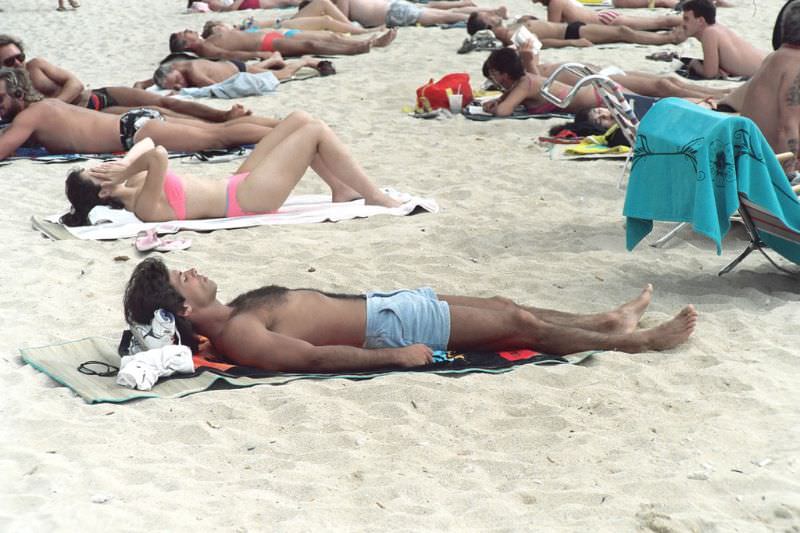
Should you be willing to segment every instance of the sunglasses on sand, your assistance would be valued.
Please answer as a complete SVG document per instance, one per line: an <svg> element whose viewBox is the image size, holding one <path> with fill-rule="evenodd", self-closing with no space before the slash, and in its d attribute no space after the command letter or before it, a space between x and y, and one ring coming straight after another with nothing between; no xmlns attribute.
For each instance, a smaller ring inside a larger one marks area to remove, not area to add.
<svg viewBox="0 0 800 533"><path fill-rule="evenodd" d="M26 57L24 53L18 53L3 60L2 65L6 67L14 67L17 61L24 64Z"/></svg>

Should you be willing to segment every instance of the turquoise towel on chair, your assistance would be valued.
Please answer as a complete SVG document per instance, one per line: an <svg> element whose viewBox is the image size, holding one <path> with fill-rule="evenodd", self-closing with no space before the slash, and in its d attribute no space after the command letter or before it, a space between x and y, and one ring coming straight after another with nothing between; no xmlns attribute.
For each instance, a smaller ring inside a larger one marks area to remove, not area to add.
<svg viewBox="0 0 800 533"><path fill-rule="evenodd" d="M771 148L757 126L750 119L715 112L678 98L667 98L655 104L639 125L623 214L627 217L626 232L627 249L631 250L652 230L653 220L690 222L695 230L716 241L717 253L721 253L721 241L730 228L730 217L739 207L739 192L780 219L790 228L800 232L800 204ZM800 250L788 250L789 254L768 242L775 250L796 262L800 262Z"/></svg>

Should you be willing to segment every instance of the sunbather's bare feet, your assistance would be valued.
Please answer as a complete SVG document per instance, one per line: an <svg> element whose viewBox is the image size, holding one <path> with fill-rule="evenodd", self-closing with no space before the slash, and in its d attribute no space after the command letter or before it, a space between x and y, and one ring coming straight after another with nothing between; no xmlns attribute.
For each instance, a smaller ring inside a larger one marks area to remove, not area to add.
<svg viewBox="0 0 800 533"><path fill-rule="evenodd" d="M499 16L503 19L507 19L508 17L508 11L506 7L504 6L500 6L494 10L494 13Z"/></svg>
<svg viewBox="0 0 800 533"><path fill-rule="evenodd" d="M227 121L242 117L251 115L253 112L247 109L240 104L235 104L225 113L225 120Z"/></svg>
<svg viewBox="0 0 800 533"><path fill-rule="evenodd" d="M402 202L396 200L392 198L386 194L382 192L378 191L375 196L371 197L365 197L365 205L377 205L390 208L402 206Z"/></svg>
<svg viewBox="0 0 800 533"><path fill-rule="evenodd" d="M371 45L375 47L386 47L396 38L397 34L397 28L392 28L381 35L370 40Z"/></svg>
<svg viewBox="0 0 800 533"><path fill-rule="evenodd" d="M685 32L681 26L677 26L672 29L670 33L672 37L671 43L678 44L682 43L686 41L688 37L687 37Z"/></svg>
<svg viewBox="0 0 800 533"><path fill-rule="evenodd" d="M615 348L621 351L632 353L648 351L658 351L670 349L684 343L692 334L696 325L698 314L693 305L688 305L670 320L650 329L637 331L626 336L627 338L619 343Z"/></svg>
<svg viewBox="0 0 800 533"><path fill-rule="evenodd" d="M610 332L617 333L630 333L635 331L640 320L652 300L653 288L652 284L648 284L642 291L638 297L622 305L613 311L608 313L612 326Z"/></svg>

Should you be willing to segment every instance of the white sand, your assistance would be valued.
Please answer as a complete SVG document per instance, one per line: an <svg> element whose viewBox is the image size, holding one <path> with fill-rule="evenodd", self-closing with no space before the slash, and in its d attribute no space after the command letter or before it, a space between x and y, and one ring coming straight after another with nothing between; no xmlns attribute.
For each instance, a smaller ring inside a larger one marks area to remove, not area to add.
<svg viewBox="0 0 800 533"><path fill-rule="evenodd" d="M346 291L431 284L444 293L501 294L529 304L590 312L613 307L653 281L657 294L643 325L654 325L691 301L701 313L697 332L688 344L666 353L604 354L585 367L521 368L504 375L474 375L456 379L432 375L396 375L365 382L331 381L204 393L178 400L149 400L123 405L89 405L21 361L16 348L122 331L121 289L139 257L129 242L49 242L30 229L29 216L50 214L64 207L63 180L67 167L21 162L0 169L5 192L0 218L4 254L0 275L0 383L4 388L0 405L0 531L501 530L574 531L796 531L800 526L798 359L798 284L755 255L722 280L714 274L745 246L744 231L736 227L718 258L711 242L687 231L663 251L644 246L625 252L618 162L552 162L534 140L553 123L528 121L475 123L464 120L422 121L404 115L400 108L413 103L414 89L432 77L466 69L477 86L484 54L456 55L465 31L405 28L391 48L336 61L337 76L281 86L278 95L243 102L260 115L282 115L298 107L329 121L377 182L439 199L441 214L193 235L193 248L164 257L174 267L197 266L220 283L223 300L264 282ZM167 50L167 34L187 26L198 28L206 16L179 14L185 1L86 0L78 12L55 13L55 1L3 2L2 30L24 37L31 57L40 55L73 72L89 85L128 84L149 74ZM779 0L760 0L757 8L741 0L742 7L721 11L719 18L767 49ZM668 66L643 60L652 48L628 46L546 51L546 59L625 64L656 72ZM224 176L235 164L187 166L185 173ZM508 3L514 14L542 13L541 7L517 0ZM322 184L310 173L298 192L322 192ZM696 42L682 49L700 53ZM240 13L219 18L237 22Z"/></svg>

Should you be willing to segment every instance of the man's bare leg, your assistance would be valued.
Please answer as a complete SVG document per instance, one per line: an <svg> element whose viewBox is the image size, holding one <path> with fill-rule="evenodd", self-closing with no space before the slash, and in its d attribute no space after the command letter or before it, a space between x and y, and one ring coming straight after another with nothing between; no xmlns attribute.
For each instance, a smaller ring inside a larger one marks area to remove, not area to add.
<svg viewBox="0 0 800 533"><path fill-rule="evenodd" d="M654 45L670 44L675 42L675 37L672 32L660 33L637 31L625 26L610 26L598 24L588 24L580 28L580 37L587 39L596 44L600 44L620 42Z"/></svg>
<svg viewBox="0 0 800 533"><path fill-rule="evenodd" d="M627 72L623 75L613 75L609 77L635 93L654 97L658 97L705 98L721 98L728 94L728 89L715 89L697 84L691 84L673 77L659 76L645 73Z"/></svg>
<svg viewBox="0 0 800 533"><path fill-rule="evenodd" d="M106 89L110 97L116 101L119 107L126 107L130 108L155 106L171 110L178 114L211 122L222 122L250 114L244 107L235 105L228 110L219 110L199 103L163 96L144 90L126 87L107 87Z"/></svg>
<svg viewBox="0 0 800 533"><path fill-rule="evenodd" d="M692 305L687 306L671 319L653 328L625 333L606 333L545 322L524 309L506 310L494 310L454 305L450 307L451 331L448 347L458 350L468 349L491 350L533 348L555 355L563 355L591 349L617 350L632 353L654 350L670 349L686 341L694 330L698 314Z"/></svg>
<svg viewBox="0 0 800 533"><path fill-rule="evenodd" d="M269 132L270 128L254 124L243 123L233 124L205 123L195 120L191 121L180 119L168 119L167 121L149 120L137 133L135 140L151 137L156 145L162 145L169 150L189 152L215 148L225 148L257 143Z"/></svg>
<svg viewBox="0 0 800 533"><path fill-rule="evenodd" d="M297 12L293 18L295 20L299 18L325 16L331 17L333 19L342 22L351 23L351 22L346 13L343 13L338 6L329 0L312 0L309 4L305 6Z"/></svg>
<svg viewBox="0 0 800 533"><path fill-rule="evenodd" d="M311 17L295 18L283 21L281 25L282 28L318 31L331 31L337 33L348 33L354 35L362 35L376 32L386 28L365 28L348 21L337 20L327 15Z"/></svg>
<svg viewBox="0 0 800 533"><path fill-rule="evenodd" d="M673 15L661 16L633 16L621 15L612 22L613 25L626 26L635 30L653 31L654 30L669 29L678 26L682 23L681 17Z"/></svg>
<svg viewBox="0 0 800 533"><path fill-rule="evenodd" d="M613 0L614 7L621 8L646 8L650 7L650 0ZM678 0L655 0L653 7L673 9L678 3Z"/></svg>
<svg viewBox="0 0 800 533"><path fill-rule="evenodd" d="M452 305L465 306L497 310L522 309L529 312L541 320L557 325L567 326L599 332L614 333L629 333L635 330L637 325L652 299L653 287L649 283L637 297L613 310L601 313L591 314L577 314L529 306L522 306L509 299L500 297L490 298L480 298L446 295L439 295L439 298Z"/></svg>

